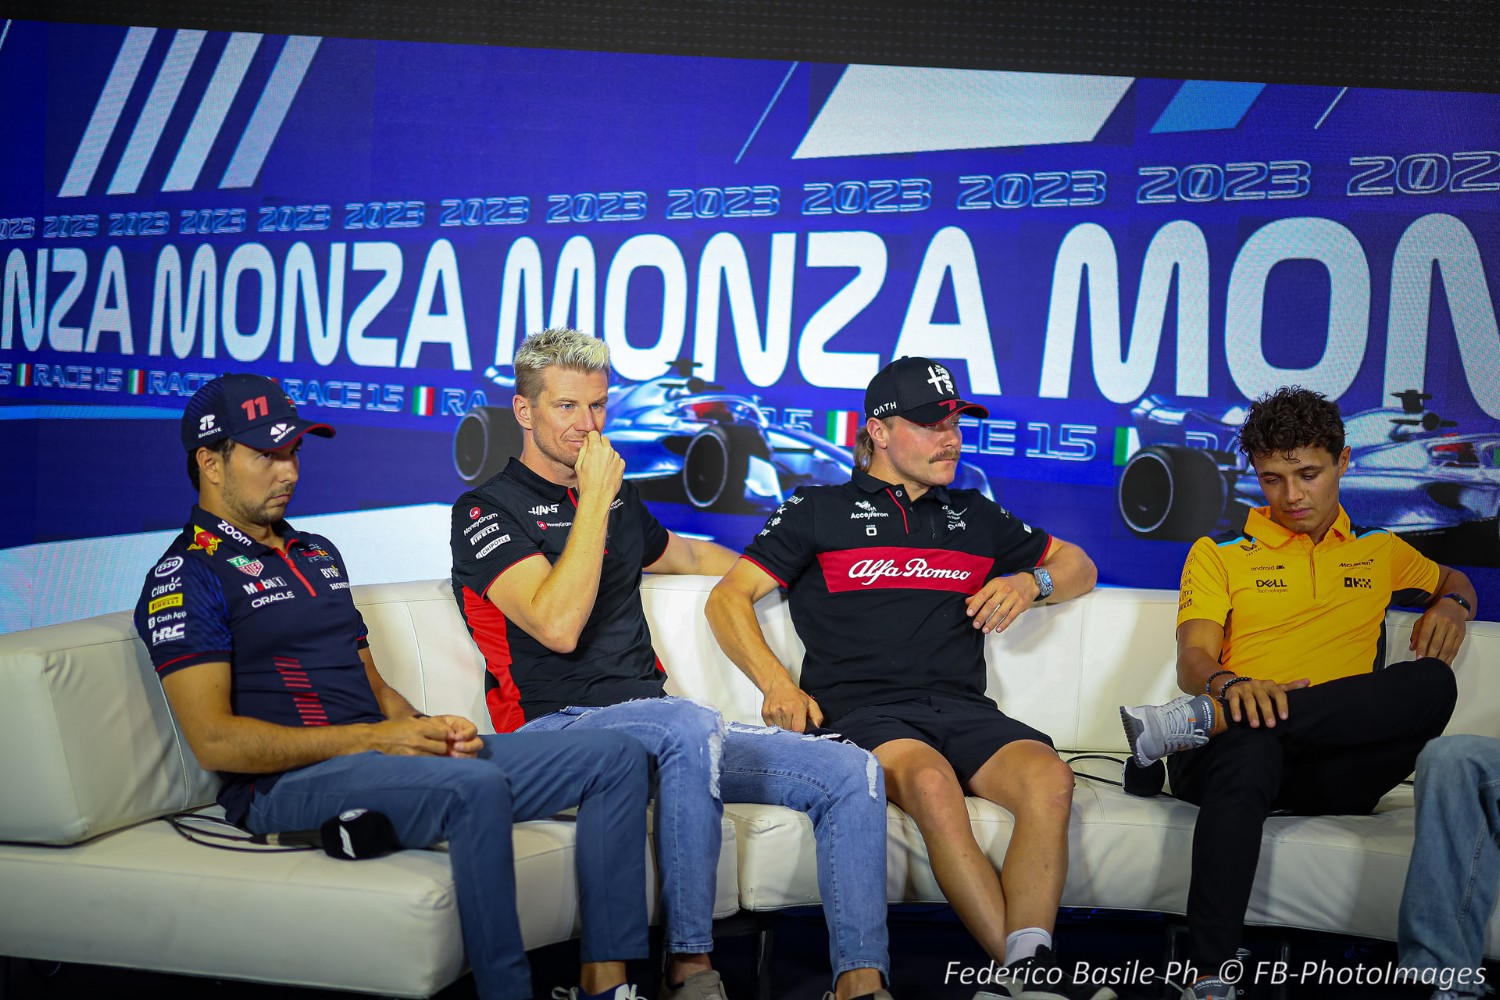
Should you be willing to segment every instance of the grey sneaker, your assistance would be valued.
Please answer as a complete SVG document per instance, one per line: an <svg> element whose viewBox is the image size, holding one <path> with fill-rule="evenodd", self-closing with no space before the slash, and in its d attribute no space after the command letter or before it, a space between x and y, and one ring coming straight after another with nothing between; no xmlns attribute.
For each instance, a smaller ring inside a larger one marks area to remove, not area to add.
<svg viewBox="0 0 1500 1000"><path fill-rule="evenodd" d="M1144 768L1174 752L1200 747L1208 742L1213 722L1215 707L1209 695L1184 695L1161 706L1120 707L1120 716L1130 748L1138 765Z"/></svg>
<svg viewBox="0 0 1500 1000"><path fill-rule="evenodd" d="M638 993L636 986L629 984L625 984L615 988L614 992L610 996L609 1000L648 1000L644 996ZM581 992L581 986L572 988L555 988L551 993L552 1000L576 1000Z"/></svg>
<svg viewBox="0 0 1500 1000"><path fill-rule="evenodd" d="M1234 985L1224 983L1222 979L1212 976L1205 976L1198 979L1188 988L1184 992L1184 1000L1236 1000L1239 994Z"/></svg>
<svg viewBox="0 0 1500 1000"><path fill-rule="evenodd" d="M728 1000L723 988L719 972L713 970L707 970L689 976L682 985L675 989L669 988L663 981L661 1000Z"/></svg>
<svg viewBox="0 0 1500 1000"><path fill-rule="evenodd" d="M1117 1000L1117 994L1112 989L1075 978L1058 960L1050 948L1043 946L1033 956L1006 966L1003 974L1006 980L1002 985L1014 1000ZM976 994L975 1000L980 1000L981 994Z"/></svg>

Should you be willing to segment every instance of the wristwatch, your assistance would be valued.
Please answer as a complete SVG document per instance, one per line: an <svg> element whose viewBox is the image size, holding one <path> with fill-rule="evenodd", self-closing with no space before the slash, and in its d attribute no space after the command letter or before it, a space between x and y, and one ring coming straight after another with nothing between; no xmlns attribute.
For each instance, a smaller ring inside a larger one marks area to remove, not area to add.
<svg viewBox="0 0 1500 1000"><path fill-rule="evenodd" d="M1472 619L1474 612L1473 606L1461 594L1449 592L1451 593L1444 594L1442 599L1451 599L1466 611L1467 615Z"/></svg>
<svg viewBox="0 0 1500 1000"><path fill-rule="evenodd" d="M1034 602L1042 601L1051 596L1054 590L1054 584L1051 574L1046 568L1038 566L1027 570L1034 576L1039 588L1039 592Z"/></svg>

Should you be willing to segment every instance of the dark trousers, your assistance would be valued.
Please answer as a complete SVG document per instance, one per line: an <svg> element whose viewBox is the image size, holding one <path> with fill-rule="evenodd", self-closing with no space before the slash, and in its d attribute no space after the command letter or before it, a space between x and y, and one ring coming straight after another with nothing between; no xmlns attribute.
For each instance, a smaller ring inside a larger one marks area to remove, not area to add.
<svg viewBox="0 0 1500 1000"><path fill-rule="evenodd" d="M1167 758L1173 795L1200 807L1194 834L1187 916L1194 960L1202 969L1214 969L1236 954L1257 867L1265 818L1275 809L1301 815L1354 814L1370 813L1382 797L1412 772L1418 754L1429 740L1441 734L1453 711L1457 693L1453 670L1437 658L1425 658L1288 692L1288 719L1269 727L1230 722L1228 729L1203 747Z"/></svg>

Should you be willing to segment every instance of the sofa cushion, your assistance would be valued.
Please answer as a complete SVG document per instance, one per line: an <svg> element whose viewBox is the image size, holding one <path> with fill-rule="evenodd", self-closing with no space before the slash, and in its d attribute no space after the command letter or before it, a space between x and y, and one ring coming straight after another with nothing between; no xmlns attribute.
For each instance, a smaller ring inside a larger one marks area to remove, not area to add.
<svg viewBox="0 0 1500 1000"><path fill-rule="evenodd" d="M0 757L7 765L0 769L0 841L70 844L157 816L211 801L219 781L199 767L179 734L144 646L136 637L129 612L0 635Z"/></svg>

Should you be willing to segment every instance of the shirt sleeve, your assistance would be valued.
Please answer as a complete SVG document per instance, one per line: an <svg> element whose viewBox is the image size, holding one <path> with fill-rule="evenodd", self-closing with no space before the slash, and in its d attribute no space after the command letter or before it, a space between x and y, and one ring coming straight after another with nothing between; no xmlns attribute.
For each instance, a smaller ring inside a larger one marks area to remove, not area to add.
<svg viewBox="0 0 1500 1000"><path fill-rule="evenodd" d="M643 544L642 567L648 566L656 562L665 553L669 540L669 533L640 498L639 493L633 484L627 482L622 485L621 495L634 509L633 516L637 518L641 528Z"/></svg>
<svg viewBox="0 0 1500 1000"><path fill-rule="evenodd" d="M147 575L135 613L135 624L160 677L191 666L208 662L232 662L234 646L227 605L221 583L212 570L200 560L171 552Z"/></svg>
<svg viewBox="0 0 1500 1000"><path fill-rule="evenodd" d="M346 565L341 553L329 540L322 536L317 536L318 543L333 555L338 567L338 571L343 575L340 588L347 591L352 584ZM357 649L364 649L369 647L368 636L368 629L356 605L354 612L356 619L356 629L355 639Z"/></svg>
<svg viewBox="0 0 1500 1000"><path fill-rule="evenodd" d="M1391 535L1390 557L1391 561L1391 592L1409 589L1420 590L1430 595L1439 596L1434 593L1441 575L1441 567L1437 563L1423 555L1399 536Z"/></svg>
<svg viewBox="0 0 1500 1000"><path fill-rule="evenodd" d="M1029 524L987 498L981 497L977 502L990 506L992 515L998 519L995 535L995 564L992 571L996 576L1030 569L1040 565L1051 547L1052 536L1044 530Z"/></svg>
<svg viewBox="0 0 1500 1000"><path fill-rule="evenodd" d="M771 514L762 530L753 538L744 551L744 557L772 576L783 588L795 583L816 556L813 510L816 494L806 487L801 487Z"/></svg>
<svg viewBox="0 0 1500 1000"><path fill-rule="evenodd" d="M511 514L492 501L466 493L455 505L452 512L450 541L453 579L476 594L483 596L496 579L516 562L541 552L539 546L531 540Z"/></svg>
<svg viewBox="0 0 1500 1000"><path fill-rule="evenodd" d="M1210 620L1222 625L1227 622L1231 608L1227 570L1212 539L1203 536L1197 540L1190 549L1183 568L1180 586L1177 625L1181 626L1186 621L1199 619Z"/></svg>

